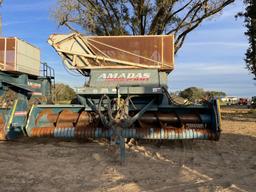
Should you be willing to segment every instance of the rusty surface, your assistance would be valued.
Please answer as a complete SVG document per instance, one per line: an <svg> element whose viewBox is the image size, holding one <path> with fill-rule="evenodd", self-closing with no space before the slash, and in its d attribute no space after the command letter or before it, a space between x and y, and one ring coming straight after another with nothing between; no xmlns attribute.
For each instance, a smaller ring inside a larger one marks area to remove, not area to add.
<svg viewBox="0 0 256 192"><path fill-rule="evenodd" d="M51 109L47 109L42 111L41 111L35 121L35 124L38 125L40 121L41 121L43 117L47 118L47 123L51 123L56 122L57 118L57 114L54 114L52 110Z"/></svg>
<svg viewBox="0 0 256 192"><path fill-rule="evenodd" d="M174 123L178 122L189 123L200 123L201 121L200 117L198 115L194 114L180 114L178 115L174 113L145 113L140 119L141 122L150 123L155 123L159 122L164 123Z"/></svg>
<svg viewBox="0 0 256 192"><path fill-rule="evenodd" d="M173 36L110 36L106 37L96 36L94 37L90 37L86 38L89 42L94 52L98 55L102 55L102 52L108 55L112 58L131 62L144 64L151 65L156 65L157 62L165 64L170 68L174 67L173 66L173 54L172 56L173 50ZM162 68L166 68L166 66L162 66ZM144 57L138 57L137 55L142 56ZM101 52L97 51L100 50Z"/></svg>
<svg viewBox="0 0 256 192"><path fill-rule="evenodd" d="M15 38L0 38L0 61L1 65L0 66L2 70L7 71L16 71L15 58L16 51L15 49L16 45L15 47L16 42ZM6 54L8 54L7 58L6 55Z"/></svg>
<svg viewBox="0 0 256 192"><path fill-rule="evenodd" d="M58 137L65 136L70 137L72 136L71 131L72 133L71 129L74 129L74 137L79 138L83 138L87 136L85 135L94 135L91 133L89 133L93 130L87 130L88 125L89 126L93 127L93 123L96 123L95 120L93 113L89 113L85 111L83 111L79 113L70 111L71 110L64 110L59 113L55 114L50 109L46 109L41 111L36 119L35 126L36 124L36 128L32 128L31 132L31 136L34 137L52 137L56 136Z"/></svg>
<svg viewBox="0 0 256 192"><path fill-rule="evenodd" d="M199 116L195 114L184 114L179 116L174 113L166 114L168 113L145 113L133 128L122 130L122 136L128 138L130 137L144 139L158 139L162 140L169 139L216 139L218 135L213 133L209 124L202 124ZM110 137L114 131L103 127L95 113L83 111L79 113L66 110L54 115L50 110L45 110L41 112L36 120L36 127L32 128L31 135L33 137L47 137L70 138L84 139L85 138L91 138Z"/></svg>
<svg viewBox="0 0 256 192"><path fill-rule="evenodd" d="M0 117L0 140L6 140L6 136L4 128L5 124L4 120L1 114Z"/></svg>
<svg viewBox="0 0 256 192"><path fill-rule="evenodd" d="M35 137L52 137L55 129L54 127L41 127L37 128L33 128L32 131L32 136Z"/></svg>
<svg viewBox="0 0 256 192"><path fill-rule="evenodd" d="M76 33L67 35L55 34L50 36L48 41L51 46L61 55L64 60L70 64L69 69L72 65L75 69L81 69L106 68L110 69L145 68L156 68L162 71L172 71L174 67L174 35L160 35L138 36L86 36Z"/></svg>
<svg viewBox="0 0 256 192"><path fill-rule="evenodd" d="M204 129L174 128L134 128L132 129L124 129L122 132L122 136L128 138L148 139L165 140L189 139L209 139L211 140L216 139L217 135L212 132L212 131L208 129ZM95 138L110 137L112 131L108 129L88 127L81 128L71 127L67 128L51 127L43 127L39 128L37 127L32 129L32 137L47 137L70 138L82 139L89 138Z"/></svg>

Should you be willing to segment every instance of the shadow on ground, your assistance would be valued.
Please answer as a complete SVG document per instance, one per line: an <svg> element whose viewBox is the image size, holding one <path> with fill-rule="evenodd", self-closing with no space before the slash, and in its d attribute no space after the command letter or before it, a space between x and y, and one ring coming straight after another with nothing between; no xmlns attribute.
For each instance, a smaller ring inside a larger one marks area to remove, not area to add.
<svg viewBox="0 0 256 192"><path fill-rule="evenodd" d="M256 188L256 137L224 133L219 142L201 141L170 142L158 147L153 144L147 144L133 145L127 149L126 165L121 166L113 159L109 153L105 142L88 142L84 143L76 142L58 141L50 139L44 139L36 140L24 139L14 142L5 142L0 145L0 168L1 172L0 183L0 191L74 191L78 192L83 191L187 191L254 191Z"/></svg>

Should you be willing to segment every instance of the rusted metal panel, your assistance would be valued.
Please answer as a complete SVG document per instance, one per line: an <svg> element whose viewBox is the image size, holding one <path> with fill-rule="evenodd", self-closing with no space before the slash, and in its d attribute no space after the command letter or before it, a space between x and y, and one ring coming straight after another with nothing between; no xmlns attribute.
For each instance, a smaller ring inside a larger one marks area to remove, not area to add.
<svg viewBox="0 0 256 192"><path fill-rule="evenodd" d="M0 140L5 140L6 139L5 136L5 123L4 119L3 114L0 114Z"/></svg>
<svg viewBox="0 0 256 192"><path fill-rule="evenodd" d="M103 55L103 53L108 55L112 58L131 62L136 63L142 64L153 65L152 66L160 64L160 69L165 69L172 68L173 64L173 60L174 58L172 54L173 52L173 35L161 35L157 36L150 35L148 36L104 36L88 37L88 40L92 46L93 51L98 55ZM143 57L137 57L141 55Z"/></svg>
<svg viewBox="0 0 256 192"><path fill-rule="evenodd" d="M173 113L158 113L158 114L149 112L144 114L138 121L138 124L134 125L133 128L123 129L121 132L122 137L131 138L158 140L197 139L208 139L213 140L218 138L218 133L213 132L212 128L205 126L210 124L210 119L202 118L202 116L194 114L183 114L181 115ZM47 109L41 111L35 120L36 124L31 130L27 130L31 137L45 137L70 138L82 139L89 138L103 138L101 137L110 138L114 130L109 128L105 128L99 121L98 117L95 113L83 111L81 112L74 112L67 109L54 114L51 110Z"/></svg>
<svg viewBox="0 0 256 192"><path fill-rule="evenodd" d="M153 140L170 140L191 139L201 139L214 140L219 136L213 132L209 129L193 128L133 128L131 129L126 129L122 130L121 135L126 138L148 139ZM89 127L85 127L77 129L76 127L65 127L67 128L59 127L36 127L32 128L32 132L31 137L46 137L65 138L69 139L70 138L82 139L91 138L109 138L113 135L113 131L109 129Z"/></svg>
<svg viewBox="0 0 256 192"><path fill-rule="evenodd" d="M9 37L11 38L0 38L0 70L4 71L22 73L30 74L32 75L39 76L40 70L40 51L39 49L24 41L14 37Z"/></svg>
<svg viewBox="0 0 256 192"><path fill-rule="evenodd" d="M79 70L104 69L130 69L143 68L158 69L161 71L172 71L174 67L174 35L159 35L137 36L85 36L76 33L68 35L59 35L55 34L50 36L48 41L62 58L69 69Z"/></svg>

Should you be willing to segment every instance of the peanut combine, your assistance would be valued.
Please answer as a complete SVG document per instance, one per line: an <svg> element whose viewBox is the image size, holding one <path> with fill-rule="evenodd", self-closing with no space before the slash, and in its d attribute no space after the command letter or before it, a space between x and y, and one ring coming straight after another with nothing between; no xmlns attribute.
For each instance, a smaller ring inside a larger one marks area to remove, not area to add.
<svg viewBox="0 0 256 192"><path fill-rule="evenodd" d="M77 71L88 79L87 85L75 89L77 97L71 104L63 105L51 104L50 98L51 94L51 87L54 77L53 72L49 74L46 66L44 76L33 75L18 71L11 71L2 69L0 76L0 89L3 99L8 89L14 91L17 95L12 104L1 108L0 121L1 138L9 140L22 135L30 137L51 137L72 139L103 138L109 139L110 144L119 147L121 163L125 158L125 141L132 138L137 139L157 140L161 141L166 140L200 139L209 140L218 140L220 136L220 112L217 100L206 101L202 104L189 105L177 103L168 92L167 79L168 74L174 69L174 43L172 35L160 36L89 36L74 33L67 35L61 35L55 34L50 36L48 41L62 59L67 69ZM3 63L5 67L9 63Z"/></svg>

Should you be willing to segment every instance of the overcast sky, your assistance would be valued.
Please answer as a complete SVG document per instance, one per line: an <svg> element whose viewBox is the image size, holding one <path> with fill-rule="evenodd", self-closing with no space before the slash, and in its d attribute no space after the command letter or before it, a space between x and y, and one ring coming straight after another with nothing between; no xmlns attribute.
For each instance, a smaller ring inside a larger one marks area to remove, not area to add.
<svg viewBox="0 0 256 192"><path fill-rule="evenodd" d="M201 87L207 90L216 90L223 91L232 96L251 96L256 95L256 83L245 67L244 59L244 54L248 45L244 32L246 30L243 25L243 19L236 20L234 16L237 12L242 11L243 7L241 2L237 0L237 3L226 8L222 14L211 19L205 22L196 30L192 32L186 40L184 45L178 54L175 59L175 70L169 76L169 86L171 91L177 91L192 86ZM48 36L53 33L64 33L69 32L64 28L59 28L49 14L56 0L44 0L40 1L30 0L5 0L1 10L3 25L3 36L15 36L23 39L35 45L41 49L41 60L50 64L55 69L56 75L56 81L66 83L73 87L82 86L84 83L84 77L68 73L65 69L59 57L53 49L47 43Z"/></svg>

